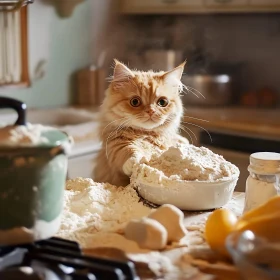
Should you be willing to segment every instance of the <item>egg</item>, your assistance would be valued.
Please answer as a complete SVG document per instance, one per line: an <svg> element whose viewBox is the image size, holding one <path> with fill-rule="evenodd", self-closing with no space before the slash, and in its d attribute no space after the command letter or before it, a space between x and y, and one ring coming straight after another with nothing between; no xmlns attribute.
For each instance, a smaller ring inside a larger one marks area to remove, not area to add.
<svg viewBox="0 0 280 280"><path fill-rule="evenodd" d="M212 250L225 256L229 256L225 245L226 239L229 234L235 230L237 222L237 218L235 214L231 211L227 209L217 209L209 215L205 225L205 238L207 242Z"/></svg>

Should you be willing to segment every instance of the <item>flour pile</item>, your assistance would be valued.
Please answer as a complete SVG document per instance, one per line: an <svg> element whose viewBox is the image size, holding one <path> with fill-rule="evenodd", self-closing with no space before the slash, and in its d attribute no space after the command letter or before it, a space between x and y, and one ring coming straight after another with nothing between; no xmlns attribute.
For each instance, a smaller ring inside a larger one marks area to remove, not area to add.
<svg viewBox="0 0 280 280"><path fill-rule="evenodd" d="M14 126L8 126L1 128L0 139L1 145L14 146L12 145L28 146L38 144L44 144L49 143L49 141L45 136L44 138L43 133L47 131L53 130L55 129L50 127L39 125L41 124L36 124L36 125L28 123L28 124L24 125Z"/></svg>
<svg viewBox="0 0 280 280"><path fill-rule="evenodd" d="M95 183L91 179L81 178L76 178L76 179L68 181L66 186L64 208L62 215L62 221L60 230L57 235L57 236L79 242L82 247L92 247L93 237L97 235L101 232L117 232L122 230L128 221L134 218L140 218L149 214L151 209L143 205L143 203L139 202L139 198L136 192L131 186L123 187L118 187L108 184Z"/></svg>
<svg viewBox="0 0 280 280"><path fill-rule="evenodd" d="M143 162L138 165L135 165L132 176L132 182L137 181L151 185L160 184L164 181L168 180L171 186L173 181L205 181L212 182L228 180L239 175L239 171L237 167L226 160L221 156L204 147L198 147L191 145L180 144L175 147L171 147L159 156L156 154L152 156L149 162Z"/></svg>

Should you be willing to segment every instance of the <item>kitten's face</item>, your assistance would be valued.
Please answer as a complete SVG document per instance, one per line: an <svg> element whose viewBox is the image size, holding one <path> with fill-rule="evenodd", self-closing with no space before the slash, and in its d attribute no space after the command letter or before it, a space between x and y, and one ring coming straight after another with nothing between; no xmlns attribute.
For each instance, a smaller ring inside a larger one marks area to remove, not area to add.
<svg viewBox="0 0 280 280"><path fill-rule="evenodd" d="M114 114L116 118L120 118L124 122L123 126L128 126L148 130L153 130L166 125L179 125L180 120L182 113L182 103L179 95L180 87L180 80L183 70L184 64L167 73L162 72L158 73L150 72L144 72L132 71L122 64L117 62L115 67L114 78L111 84L106 98L111 110Z"/></svg>

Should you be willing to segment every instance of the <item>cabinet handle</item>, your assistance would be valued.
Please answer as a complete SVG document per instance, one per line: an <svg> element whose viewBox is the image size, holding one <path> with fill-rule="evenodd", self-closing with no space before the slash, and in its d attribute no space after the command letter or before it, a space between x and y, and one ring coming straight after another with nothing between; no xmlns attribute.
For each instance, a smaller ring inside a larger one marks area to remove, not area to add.
<svg viewBox="0 0 280 280"><path fill-rule="evenodd" d="M161 0L163 3L168 4L174 4L180 1L178 0Z"/></svg>

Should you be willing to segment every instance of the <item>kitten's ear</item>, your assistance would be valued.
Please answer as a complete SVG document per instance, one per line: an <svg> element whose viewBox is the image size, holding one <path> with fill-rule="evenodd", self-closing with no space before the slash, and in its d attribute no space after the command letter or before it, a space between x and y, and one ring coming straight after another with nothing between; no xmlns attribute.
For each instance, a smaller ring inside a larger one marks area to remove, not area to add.
<svg viewBox="0 0 280 280"><path fill-rule="evenodd" d="M130 78L135 76L134 75L132 71L126 66L120 62L116 59L114 59L115 65L113 79L114 82L119 82L126 81Z"/></svg>
<svg viewBox="0 0 280 280"><path fill-rule="evenodd" d="M163 74L162 77L164 81L164 83L174 86L176 86L180 85L180 80L181 80L184 69L184 67L186 63L186 61L185 61L177 67L172 70L169 71Z"/></svg>

